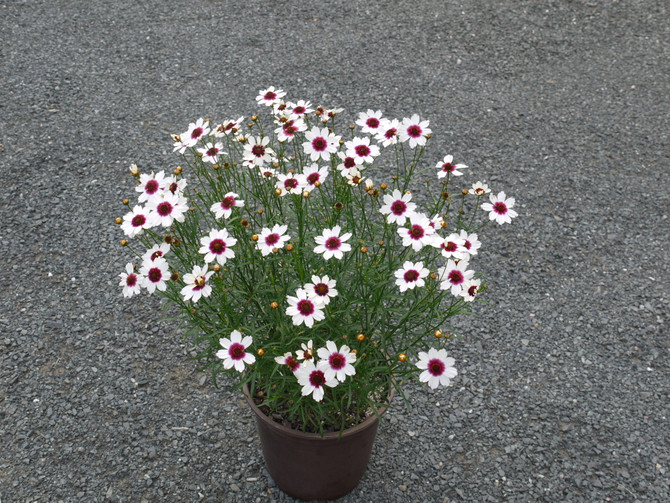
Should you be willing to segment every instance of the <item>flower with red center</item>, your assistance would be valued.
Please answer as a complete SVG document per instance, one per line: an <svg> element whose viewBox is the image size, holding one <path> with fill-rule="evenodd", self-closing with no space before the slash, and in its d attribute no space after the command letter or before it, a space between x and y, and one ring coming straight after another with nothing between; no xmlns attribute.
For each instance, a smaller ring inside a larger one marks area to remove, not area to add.
<svg viewBox="0 0 670 503"><path fill-rule="evenodd" d="M477 181L477 182L473 184L471 188L467 191L473 195L482 196L490 192L489 186L480 181Z"/></svg>
<svg viewBox="0 0 670 503"><path fill-rule="evenodd" d="M123 286L123 296L126 297L132 297L132 296L140 293L141 289L141 284L142 280L134 271L133 264L129 262L126 266L126 273L120 273L119 275L121 279L119 286Z"/></svg>
<svg viewBox="0 0 670 503"><path fill-rule="evenodd" d="M287 109L289 110L289 114L293 119L298 118L310 113L314 112L311 102L302 100L300 100L296 103L287 103Z"/></svg>
<svg viewBox="0 0 670 503"><path fill-rule="evenodd" d="M272 106L279 103L286 94L283 90L276 89L272 86L266 89L261 90L256 98L257 103L260 105Z"/></svg>
<svg viewBox="0 0 670 503"><path fill-rule="evenodd" d="M429 124L429 120L421 121L419 115L415 114L410 118L404 118L399 133L399 140L402 142L409 141L410 148L413 149L419 146L423 146L426 144L427 136L431 133L431 129L428 128Z"/></svg>
<svg viewBox="0 0 670 503"><path fill-rule="evenodd" d="M210 133L209 122L202 118L200 118L194 123L190 123L188 130L180 135L181 141L184 146L188 147L192 147L196 145L199 140Z"/></svg>
<svg viewBox="0 0 670 503"><path fill-rule="evenodd" d="M469 256L468 250L465 246L465 241L457 234L453 233L444 238L437 236L432 244L437 248L441 249L441 254L447 259L451 258L461 260L467 260Z"/></svg>
<svg viewBox="0 0 670 503"><path fill-rule="evenodd" d="M211 286L207 284L207 280L214 274L214 271L208 271L207 266L194 266L193 271L190 273L185 274L183 278L185 285L180 292L184 297L184 302L191 300L196 303L201 297L207 297L211 294L212 290Z"/></svg>
<svg viewBox="0 0 670 503"><path fill-rule="evenodd" d="M164 258L160 257L150 262L144 262L140 270L140 274L142 278L142 287L146 288L150 293L154 293L156 290L165 291L167 287L166 282L169 279L170 275L168 264Z"/></svg>
<svg viewBox="0 0 670 503"><path fill-rule="evenodd" d="M489 195L491 203L485 203L481 205L482 209L489 212L489 219L494 220L501 225L505 223L511 223L511 219L517 216L517 212L511 209L515 203L515 199L512 197L506 198L505 192L500 192L497 196Z"/></svg>
<svg viewBox="0 0 670 503"><path fill-rule="evenodd" d="M277 176L276 188L282 189L281 195L292 194L298 195L302 194L304 188L306 187L307 183L305 176L301 174L281 174L280 172Z"/></svg>
<svg viewBox="0 0 670 503"><path fill-rule="evenodd" d="M458 236L463 240L464 244L464 248L467 250L468 256L464 258L468 259L472 256L477 255L478 250L481 246L481 242L479 241L476 233L469 234L466 230L460 230Z"/></svg>
<svg viewBox="0 0 670 503"><path fill-rule="evenodd" d="M385 119L382 119L380 126L376 135L375 139L385 147L398 143L400 127L401 127L400 122L396 119L389 120Z"/></svg>
<svg viewBox="0 0 670 503"><path fill-rule="evenodd" d="M301 343L301 349L296 351L297 359L300 360L311 360L314 356L313 342L314 341L310 340L306 343Z"/></svg>
<svg viewBox="0 0 670 503"><path fill-rule="evenodd" d="M338 143L341 137L333 134L329 132L328 128L323 128L321 129L315 126L309 131L305 133L305 138L306 140L303 144L303 148L306 154L308 154L313 162L321 159L329 162L331 154L336 153Z"/></svg>
<svg viewBox="0 0 670 503"><path fill-rule="evenodd" d="M306 183L305 190L310 191L310 192L315 188L317 183L323 183L329 174L329 170L328 165L320 168L317 163L313 163L312 165L304 168L303 175L305 177Z"/></svg>
<svg viewBox="0 0 670 503"><path fill-rule="evenodd" d="M403 246L412 246L413 250L418 252L425 246L432 243L434 239L435 230L426 216L420 213L412 213L409 217L410 228L403 227L398 229L398 233L402 238L402 242Z"/></svg>
<svg viewBox="0 0 670 503"><path fill-rule="evenodd" d="M138 202L142 203L143 202L152 200L160 196L167 187L169 182L166 180L164 171L160 171L155 176L153 172L150 174L140 174L140 184L134 189L141 194L138 197Z"/></svg>
<svg viewBox="0 0 670 503"><path fill-rule="evenodd" d="M354 157L348 156L342 152L338 152L337 154L339 158L343 161L337 165L337 170L340 171L343 176L346 176L347 173L358 166Z"/></svg>
<svg viewBox="0 0 670 503"><path fill-rule="evenodd" d="M230 338L222 338L218 341L223 349L217 351L216 356L222 360L224 369L230 369L234 367L236 371L243 372L245 368L245 364L250 365L255 362L255 356L251 353L246 351L249 346L254 342L251 336L246 336L242 339L242 335L237 329L231 333Z"/></svg>
<svg viewBox="0 0 670 503"><path fill-rule="evenodd" d="M170 176L165 178L165 187L164 192L169 192L176 195L182 196L184 190L187 185L187 180L184 178L178 179L174 176Z"/></svg>
<svg viewBox="0 0 670 503"><path fill-rule="evenodd" d="M398 189L395 189L392 194L385 194L383 200L384 203L379 210L382 214L387 215L387 223L395 223L399 225L404 225L408 217L413 214L416 208L416 204L411 202L412 195L409 193L402 194Z"/></svg>
<svg viewBox="0 0 670 503"><path fill-rule="evenodd" d="M217 157L222 154L226 154L222 150L224 146L220 143L207 142L203 148L198 148L197 150L202 156L203 160L212 164L217 164Z"/></svg>
<svg viewBox="0 0 670 503"><path fill-rule="evenodd" d="M480 290L481 284L481 280L477 279L470 279L463 284L462 290L460 296L464 298L464 300L468 302L472 302L476 297Z"/></svg>
<svg viewBox="0 0 670 503"><path fill-rule="evenodd" d="M144 229L148 229L157 225L154 213L140 206L135 206L132 211L124 215L121 227L125 234L131 238L136 236L141 233Z"/></svg>
<svg viewBox="0 0 670 503"><path fill-rule="evenodd" d="M311 277L312 283L308 283L304 285L304 289L305 289L309 298L320 303L325 306L330 303L330 298L338 295L338 292L335 287L337 282L333 279L330 279L327 275L320 277L315 275Z"/></svg>
<svg viewBox="0 0 670 503"><path fill-rule="evenodd" d="M378 146L374 145L370 145L370 138L368 137L360 138L355 136L352 140L345 142L344 146L346 150L346 156L351 157L355 160L356 164L372 163L376 157L380 154L380 150Z"/></svg>
<svg viewBox="0 0 670 503"><path fill-rule="evenodd" d="M257 243L257 247L261 252L263 256L266 256L273 252L273 249L279 249L283 248L286 241L290 240L290 236L286 233L288 226L276 224L272 229L267 228L263 228L259 236Z"/></svg>
<svg viewBox="0 0 670 503"><path fill-rule="evenodd" d="M438 388L438 385L449 386L451 379L457 376L457 371L454 366L455 360L449 356L445 349L436 350L435 348L430 348L428 352L418 352L419 360L416 364L416 367L424 371L419 375L420 382L427 382L432 389Z"/></svg>
<svg viewBox="0 0 670 503"><path fill-rule="evenodd" d="M205 255L204 259L207 264L215 261L220 265L224 265L228 259L234 258L235 252L229 248L237 244L237 239L229 235L227 229L215 230L210 231L209 235L201 238L200 241L202 246L198 252Z"/></svg>
<svg viewBox="0 0 670 503"><path fill-rule="evenodd" d="M338 380L333 377L328 378L323 370L316 367L313 361L305 361L295 373L298 382L302 387L301 392L303 396L307 396L311 394L314 400L319 402L323 399L324 393L324 386L333 387L337 386Z"/></svg>
<svg viewBox="0 0 670 503"><path fill-rule="evenodd" d="M164 227L170 227L174 221L181 222L185 221L185 213L188 209L187 203L185 198L181 196L173 194L169 192L162 193L161 199L156 199L152 201L152 210L158 223Z"/></svg>
<svg viewBox="0 0 670 503"><path fill-rule="evenodd" d="M317 354L321 360L317 363L317 368L323 371L327 379L334 378L341 382L345 381L347 376L351 376L356 374L355 368L352 364L356 361L356 354L352 353L349 347L344 345L338 349L334 341L326 341L326 348L319 348Z"/></svg>
<svg viewBox="0 0 670 503"><path fill-rule="evenodd" d="M399 288L401 293L416 287L421 287L425 286L424 278L427 277L430 271L423 266L423 262L421 261L414 263L407 261L403 263L403 267L395 271L396 284Z"/></svg>
<svg viewBox="0 0 670 503"><path fill-rule="evenodd" d="M343 252L347 252L351 250L351 246L345 242L353 235L350 233L346 233L340 236L341 229L340 226L336 226L331 229L324 229L321 236L316 236L315 241L318 245L314 248L314 252L318 254L322 254L325 260L328 260L333 257L339 260L343 258Z"/></svg>
<svg viewBox="0 0 670 503"><path fill-rule="evenodd" d="M275 133L279 142L291 142L295 137L298 132L304 132L307 128L305 122L301 119L292 119L280 124L280 126L275 129Z"/></svg>
<svg viewBox="0 0 670 503"><path fill-rule="evenodd" d="M236 193L232 192L227 192L224 196L221 202L216 203L211 206L210 211L212 211L217 219L222 218L227 219L231 216L233 207L242 207L245 205L244 200L236 199L240 196Z"/></svg>
<svg viewBox="0 0 670 503"><path fill-rule="evenodd" d="M243 115L236 120L229 120L217 126L213 129L212 133L215 137L220 138L231 134L235 134L243 124L244 119Z"/></svg>
<svg viewBox="0 0 670 503"><path fill-rule="evenodd" d="M437 269L438 278L441 282L440 289L445 290L450 290L453 296L459 296L461 293L466 282L472 278L475 272L467 269L468 265L468 261L462 260L457 263L453 260L449 259L446 266Z"/></svg>
<svg viewBox="0 0 670 503"><path fill-rule="evenodd" d="M309 298L306 291L301 288L296 291L296 296L287 296L288 306L286 310L286 314L292 317L292 322L296 327L304 323L307 327L311 328L314 324L314 322L323 320L325 317L322 304Z"/></svg>
<svg viewBox="0 0 670 503"><path fill-rule="evenodd" d="M155 245L149 249L142 255L142 259L143 263L151 262L158 258L164 257L170 250L170 244L166 243L161 243Z"/></svg>
<svg viewBox="0 0 670 503"><path fill-rule="evenodd" d="M382 111L374 111L368 108L367 112L360 112L355 124L361 127L361 132L367 134L377 134L379 131L382 124Z"/></svg>
<svg viewBox="0 0 670 503"><path fill-rule="evenodd" d="M299 361L294 357L291 352L287 352L282 356L275 357L275 361L281 365L287 365L292 372L296 372L301 365Z"/></svg>
<svg viewBox="0 0 670 503"><path fill-rule="evenodd" d="M462 176L462 174L459 170L468 168L468 166L461 164L453 164L453 156L447 154L442 161L437 163L436 166L439 170L437 174L437 178L443 178L449 175L458 176Z"/></svg>
<svg viewBox="0 0 670 503"><path fill-rule="evenodd" d="M250 136L244 146L243 159L243 164L250 168L257 167L261 167L266 163L270 163L276 160L276 155L273 149L267 146L270 140L268 136L262 138Z"/></svg>

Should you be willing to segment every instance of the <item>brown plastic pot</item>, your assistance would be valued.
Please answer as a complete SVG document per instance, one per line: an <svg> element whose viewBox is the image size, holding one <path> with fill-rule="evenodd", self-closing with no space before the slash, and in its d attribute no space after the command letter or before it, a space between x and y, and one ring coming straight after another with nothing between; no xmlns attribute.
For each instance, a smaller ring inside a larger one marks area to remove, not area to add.
<svg viewBox="0 0 670 503"><path fill-rule="evenodd" d="M327 433L322 436L315 433L306 433L289 428L277 423L267 416L258 408L250 397L246 384L243 389L246 399L255 415L266 466L277 486L289 495L304 500L326 499L331 500L346 495L356 487L367 468L379 421L376 415L370 416L362 423L344 431L341 436L339 432ZM387 408L380 408L379 415L383 414Z"/></svg>

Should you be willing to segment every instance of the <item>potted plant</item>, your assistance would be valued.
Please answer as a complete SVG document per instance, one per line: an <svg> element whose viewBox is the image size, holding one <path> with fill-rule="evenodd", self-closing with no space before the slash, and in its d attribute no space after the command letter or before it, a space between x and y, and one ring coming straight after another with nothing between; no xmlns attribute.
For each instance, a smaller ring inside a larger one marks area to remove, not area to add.
<svg viewBox="0 0 670 503"><path fill-rule="evenodd" d="M417 378L432 388L448 385L458 373L446 349L451 340L450 317L469 313L486 284L470 265L480 250L480 230L490 222L509 223L515 215L514 200L501 192L494 196L483 182L451 191L451 184L468 168L448 155L426 164L422 158L431 133L429 122L416 115L400 120L384 118L379 111L360 112L354 125L339 129L336 118L343 110L314 107L309 101L285 102L285 92L271 87L260 92L256 100L266 114L216 123L200 118L172 140L182 163L171 173L130 169L136 180L137 204L118 222L126 236L142 243L139 249L122 240L137 256L120 275L124 296L131 297L145 291L162 296L178 308L187 334L199 349L199 358L215 379L223 373L232 377L244 392L257 419L269 471L283 490L304 499L338 497L354 488L366 467L379 417L407 379ZM315 458L330 443L347 462L335 460L347 473L334 475ZM427 178L421 209L412 185ZM368 176L372 163L379 167L379 184ZM343 444L360 431L367 431L368 438ZM363 446L362 461L353 461L353 450Z"/></svg>

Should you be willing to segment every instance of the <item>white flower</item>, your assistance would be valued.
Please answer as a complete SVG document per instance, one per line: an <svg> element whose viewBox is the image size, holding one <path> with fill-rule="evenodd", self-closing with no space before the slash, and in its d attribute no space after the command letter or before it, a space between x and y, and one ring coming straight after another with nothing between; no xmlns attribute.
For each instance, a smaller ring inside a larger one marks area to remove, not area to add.
<svg viewBox="0 0 670 503"><path fill-rule="evenodd" d="M214 271L208 271L207 266L194 266L193 271L184 275L185 286L181 289L180 293L184 296L184 301L192 300L193 302L197 302L202 297L207 297L211 294L212 290L211 286L207 284L207 280L214 274Z"/></svg>
<svg viewBox="0 0 670 503"><path fill-rule="evenodd" d="M314 163L310 166L304 168L303 175L306 181L305 191L306 190L311 192L316 186L317 182L322 183L327 177L329 173L329 168L326 166L320 168L317 163Z"/></svg>
<svg viewBox="0 0 670 503"><path fill-rule="evenodd" d="M324 386L334 387L338 384L338 380L333 377L327 378L324 371L317 368L312 361L305 361L295 373L298 382L302 387L301 394L305 396L312 394L313 399L318 402L322 401L324 394Z"/></svg>
<svg viewBox="0 0 670 503"><path fill-rule="evenodd" d="M254 167L261 167L266 163L270 163L276 158L274 150L268 147L267 146L270 140L268 136L262 138L252 137L254 136L248 138L247 142L244 145L243 160L244 158L243 164L251 168Z"/></svg>
<svg viewBox="0 0 670 503"><path fill-rule="evenodd" d="M439 170L437 176L439 178L443 178L450 174L454 176L462 176L462 172L458 171L461 169L465 169L469 167L463 164L453 164L453 156L447 154L442 161L437 163L436 166Z"/></svg>
<svg viewBox="0 0 670 503"><path fill-rule="evenodd" d="M281 365L287 365L292 372L296 372L296 371L301 365L299 361L295 358L293 356L291 352L287 352L282 356L275 357L276 362Z"/></svg>
<svg viewBox="0 0 670 503"><path fill-rule="evenodd" d="M245 204L244 200L236 199L240 196L236 193L232 192L227 192L221 202L213 204L210 209L215 215L216 219L222 218L226 219L231 216L233 207L243 207Z"/></svg>
<svg viewBox="0 0 670 503"><path fill-rule="evenodd" d="M223 145L220 143L209 142L205 144L204 148L198 148L197 150L202 156L203 161L209 162L212 164L217 164L217 156L224 154L223 150Z"/></svg>
<svg viewBox="0 0 670 503"><path fill-rule="evenodd" d="M230 120L219 125L215 127L213 131L213 135L218 138L232 134L234 135L238 131L242 124L244 120L243 115L236 120Z"/></svg>
<svg viewBox="0 0 670 503"><path fill-rule="evenodd" d="M385 147L398 143L399 135L399 131L401 126L399 121L395 119L390 120L382 119L381 124L377 133L375 139Z"/></svg>
<svg viewBox="0 0 670 503"><path fill-rule="evenodd" d="M457 265L454 260L449 259L446 266L437 269L438 278L441 282L440 289L445 290L451 290L452 295L457 296L461 294L464 284L473 277L474 271L467 269L469 263L465 260L460 260Z"/></svg>
<svg viewBox="0 0 670 503"><path fill-rule="evenodd" d="M153 172L150 174L140 174L140 183L135 189L136 191L141 193L138 198L138 202L140 203L151 200L159 196L167 188L167 182L164 171L160 171L155 176Z"/></svg>
<svg viewBox="0 0 670 503"><path fill-rule="evenodd" d="M294 120L289 120L285 122L280 124L280 126L275 129L275 133L279 142L291 142L294 138L297 133L305 131L307 127L305 123L302 119L296 119Z"/></svg>
<svg viewBox="0 0 670 503"><path fill-rule="evenodd" d="M451 258L461 260L466 260L469 258L469 254L465 244L465 240L461 238L458 234L453 233L445 238L437 237L432 244L437 248L441 249L441 254L447 259Z"/></svg>
<svg viewBox="0 0 670 503"><path fill-rule="evenodd" d="M291 102L287 103L287 108L291 117L295 118L299 118L307 114L314 112L312 105L309 101L300 100L295 104Z"/></svg>
<svg viewBox="0 0 670 503"><path fill-rule="evenodd" d="M333 257L339 260L343 258L343 252L351 251L351 246L345 242L353 235L350 233L346 233L340 236L341 228L337 225L331 229L324 229L321 236L316 236L315 241L318 245L314 248L314 252L318 254L323 254L324 259L328 260Z"/></svg>
<svg viewBox="0 0 670 503"><path fill-rule="evenodd" d="M336 283L335 279L330 279L327 275L320 277L315 275L311 277L313 283L308 283L303 286L309 298L318 302L325 306L330 303L330 298L338 295L338 291L335 289Z"/></svg>
<svg viewBox="0 0 670 503"><path fill-rule="evenodd" d="M353 158L357 164L370 163L374 162L374 158L380 154L380 150L378 146L374 145L370 145L370 138L368 137L360 138L355 136L352 140L345 142L344 146L346 150L346 156L349 156Z"/></svg>
<svg viewBox="0 0 670 503"><path fill-rule="evenodd" d="M277 89L272 86L268 88L260 91L256 99L259 105L272 106L280 102L281 98L282 98L287 94L283 90Z"/></svg>
<svg viewBox="0 0 670 503"><path fill-rule="evenodd" d="M464 299L465 301L472 302L476 297L479 292L481 284L481 280L477 279L470 279L464 283L460 294Z"/></svg>
<svg viewBox="0 0 670 503"><path fill-rule="evenodd" d="M132 296L140 293L141 289L141 279L134 271L133 264L129 262L126 266L126 273L120 273L119 275L121 279L119 286L123 286L123 296L126 297L132 297Z"/></svg>
<svg viewBox="0 0 670 503"><path fill-rule="evenodd" d="M379 210L382 214L387 215L387 223L396 223L399 225L404 225L408 216L414 213L416 207L415 203L410 202L412 197L411 193L402 194L399 190L395 189L392 194L384 195L383 200L384 203Z"/></svg>
<svg viewBox="0 0 670 503"><path fill-rule="evenodd" d="M163 192L169 192L176 195L181 196L187 184L187 181L184 177L178 180L175 176L171 175L171 176L165 178L166 186Z"/></svg>
<svg viewBox="0 0 670 503"><path fill-rule="evenodd" d="M351 156L347 156L344 152L338 152L337 154L339 158L343 161L337 165L336 169L341 172L342 176L346 176L350 170L355 170L358 166L355 159Z"/></svg>
<svg viewBox="0 0 670 503"><path fill-rule="evenodd" d="M229 235L225 228L220 230L214 230L210 231L209 235L201 238L200 241L202 246L198 252L205 255L204 259L206 263L217 261L219 265L224 265L228 259L234 258L235 252L229 248L237 244L237 239Z"/></svg>
<svg viewBox="0 0 670 503"><path fill-rule="evenodd" d="M321 159L325 161L330 161L330 155L336 153L338 143L341 137L330 133L327 127L321 129L315 126L309 131L305 133L305 138L307 141L303 143L303 148L306 154L310 155L311 161L317 161Z"/></svg>
<svg viewBox="0 0 670 503"><path fill-rule="evenodd" d="M379 132L382 121L382 111L374 111L368 108L367 112L360 112L355 124L361 127L361 132L367 134L376 134Z"/></svg>
<svg viewBox="0 0 670 503"><path fill-rule="evenodd" d="M426 216L420 213L414 213L409 216L410 227L408 228L403 227L398 229L398 233L402 238L402 242L403 246L411 246L415 251L419 251L425 246L432 243L434 238L435 230Z"/></svg>
<svg viewBox="0 0 670 503"><path fill-rule="evenodd" d="M430 271L423 266L423 262L421 261L414 263L407 261L404 263L402 268L395 271L396 285L399 286L400 292L404 292L409 289L413 289L418 286L419 287L425 286L425 282L423 278L427 277Z"/></svg>
<svg viewBox="0 0 670 503"><path fill-rule="evenodd" d="M482 196L490 192L489 186L480 181L477 181L477 182L473 184L471 188L467 191L471 194L479 196Z"/></svg>
<svg viewBox="0 0 670 503"><path fill-rule="evenodd" d="M144 229L148 229L155 226L157 222L154 213L140 206L135 206L132 211L124 215L121 227L125 234L129 237L134 237L141 233Z"/></svg>
<svg viewBox="0 0 670 503"><path fill-rule="evenodd" d="M438 385L449 386L450 380L457 376L457 371L454 366L455 360L448 356L446 349L437 350L432 348L427 352L420 352L418 355L420 360L416 363L416 367L424 371L420 374L419 378L421 382L427 382L432 389L436 389Z"/></svg>
<svg viewBox="0 0 670 503"><path fill-rule="evenodd" d="M188 209L187 202L185 198L179 195L176 195L169 192L164 192L159 199L154 200L152 204L152 209L159 224L165 227L170 227L174 221L181 222L185 221L185 213Z"/></svg>
<svg viewBox="0 0 670 503"><path fill-rule="evenodd" d="M142 256L142 262L144 263L153 261L157 258L164 257L164 255L170 251L170 244L167 243L155 244L152 248L151 248L146 251Z"/></svg>
<svg viewBox="0 0 670 503"><path fill-rule="evenodd" d="M314 354L313 346L313 342L314 341L310 340L306 343L301 343L301 349L296 351L297 359L300 360L309 360L313 358Z"/></svg>
<svg viewBox="0 0 670 503"><path fill-rule="evenodd" d="M252 344L253 340L251 336L247 336L243 338L238 330L234 330L231 334L230 338L222 338L218 341L223 349L219 350L216 354L217 357L223 360L223 365L225 369L230 369L234 367L236 371L243 372L245 368L245 364L250 365L255 362L255 356L245 350Z"/></svg>
<svg viewBox="0 0 670 503"><path fill-rule="evenodd" d="M431 134L431 129L428 128L429 124L429 120L421 121L419 115L415 114L410 118L404 118L399 133L399 138L401 142L409 141L410 148L413 149L418 146L422 146L426 144L427 135Z"/></svg>
<svg viewBox="0 0 670 503"><path fill-rule="evenodd" d="M142 279L142 286L147 289L149 293L153 293L157 290L161 291L165 291L167 287L166 281L170 276L169 267L167 261L161 257L157 257L153 261L143 263L140 272Z"/></svg>
<svg viewBox="0 0 670 503"><path fill-rule="evenodd" d="M283 248L286 241L290 240L290 236L286 233L288 226L276 224L272 229L267 228L263 228L259 236L257 243L257 247L261 252L263 256L266 256L273 252L274 249L279 249Z"/></svg>
<svg viewBox="0 0 670 503"><path fill-rule="evenodd" d="M317 354L321 360L317 363L317 368L323 371L328 381L334 377L341 382L345 381L347 376L351 376L356 374L355 368L351 364L356 361L356 354L352 353L348 346L343 345L338 349L334 341L326 341L326 348L319 348Z"/></svg>
<svg viewBox="0 0 670 503"><path fill-rule="evenodd" d="M302 194L303 190L307 184L306 177L301 174L284 174L278 173L277 178L276 187L282 190L281 195L291 194L298 195Z"/></svg>
<svg viewBox="0 0 670 503"><path fill-rule="evenodd" d="M468 234L468 232L464 230L459 231L459 236L464 242L464 246L468 253L468 257L465 258L468 259L472 256L477 255L477 250L481 247L481 243L478 239L477 233Z"/></svg>
<svg viewBox="0 0 670 503"><path fill-rule="evenodd" d="M295 326L300 326L303 322L309 329L313 326L315 321L320 321L324 319L325 315L323 311L323 303L312 300L308 297L307 292L303 289L297 289L295 297L291 296L287 296L287 301L289 305L286 310L286 314L292 317L292 321Z"/></svg>
<svg viewBox="0 0 670 503"><path fill-rule="evenodd" d="M198 141L204 136L208 135L210 131L209 122L204 120L205 119L201 118L194 123L190 123L187 132L180 135L182 145L188 147L192 147L196 145Z"/></svg>
<svg viewBox="0 0 670 503"><path fill-rule="evenodd" d="M511 219L517 216L517 212L511 209L515 203L515 199L512 197L506 198L505 192L500 192L497 196L491 195L489 196L491 203L483 203L481 206L484 211L488 211L490 220L495 220L498 224L511 223Z"/></svg>

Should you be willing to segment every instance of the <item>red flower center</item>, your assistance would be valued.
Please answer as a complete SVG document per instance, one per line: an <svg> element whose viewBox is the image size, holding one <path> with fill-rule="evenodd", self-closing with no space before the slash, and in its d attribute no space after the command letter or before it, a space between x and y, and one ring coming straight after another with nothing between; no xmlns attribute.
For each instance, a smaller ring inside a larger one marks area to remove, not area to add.
<svg viewBox="0 0 670 503"><path fill-rule="evenodd" d="M161 257L163 256L163 252L159 250L158 250L154 252L153 252L150 258L151 258L151 261L154 261L156 258Z"/></svg>
<svg viewBox="0 0 670 503"><path fill-rule="evenodd" d="M320 175L317 173L312 173L307 176L307 180L310 185L312 185L320 179Z"/></svg>
<svg viewBox="0 0 670 503"><path fill-rule="evenodd" d="M453 242L449 241L442 247L447 251L452 252L457 250L458 248L457 244Z"/></svg>
<svg viewBox="0 0 670 503"><path fill-rule="evenodd" d="M269 91L264 95L264 99L270 101L274 100L277 96L276 93L272 92L273 91Z"/></svg>
<svg viewBox="0 0 670 503"><path fill-rule="evenodd" d="M356 165L355 159L352 157L346 157L343 162L344 167L348 169L355 167Z"/></svg>
<svg viewBox="0 0 670 503"><path fill-rule="evenodd" d="M468 290L468 294L470 297L474 297L477 295L478 291L478 289L476 285L471 285Z"/></svg>
<svg viewBox="0 0 670 503"><path fill-rule="evenodd" d="M226 244L223 240L219 239L215 239L210 242L209 248L212 253L216 254L220 254L226 251Z"/></svg>
<svg viewBox="0 0 670 503"><path fill-rule="evenodd" d="M461 271L457 270L454 270L450 271L447 277L452 284L456 285L460 284L464 281L464 277Z"/></svg>
<svg viewBox="0 0 670 503"><path fill-rule="evenodd" d="M444 163L442 166L442 170L446 172L452 172L455 170L455 166L451 163Z"/></svg>
<svg viewBox="0 0 670 503"><path fill-rule="evenodd" d="M312 141L312 145L315 151L325 151L327 147L327 142L324 138L320 137L317 137Z"/></svg>
<svg viewBox="0 0 670 503"><path fill-rule="evenodd" d="M427 367L430 373L435 376L441 376L446 369L444 362L438 359L433 359L428 362Z"/></svg>
<svg viewBox="0 0 670 503"><path fill-rule="evenodd" d="M215 157L218 153L218 148L214 147L210 147L206 152L207 155L211 157Z"/></svg>
<svg viewBox="0 0 670 503"><path fill-rule="evenodd" d="M332 369L339 370L345 367L346 363L346 359L343 354L337 353L332 353L329 358L329 363Z"/></svg>
<svg viewBox="0 0 670 503"><path fill-rule="evenodd" d="M245 346L239 343L234 343L229 346L228 352L231 358L235 360L242 360L245 356Z"/></svg>
<svg viewBox="0 0 670 503"><path fill-rule="evenodd" d="M397 134L398 133L396 128L390 128L384 133L384 137L389 140L390 140L396 136Z"/></svg>
<svg viewBox="0 0 670 503"><path fill-rule="evenodd" d="M290 178L285 180L284 184L285 188L290 190L293 189L297 188L299 184L298 180L294 178Z"/></svg>
<svg viewBox="0 0 670 503"><path fill-rule="evenodd" d="M134 287L137 283L137 278L136 274L129 274L126 279L126 285L130 287Z"/></svg>
<svg viewBox="0 0 670 503"><path fill-rule="evenodd" d="M493 211L501 215L503 215L507 213L508 209L505 203L498 201L500 202L496 202L493 206Z"/></svg>
<svg viewBox="0 0 670 503"><path fill-rule="evenodd" d="M148 272L147 276L150 281L154 283L160 282L162 278L162 272L160 268L151 268Z"/></svg>
<svg viewBox="0 0 670 503"><path fill-rule="evenodd" d="M465 240L464 246L467 250L471 250L470 249L472 245L471 241Z"/></svg>
<svg viewBox="0 0 670 503"><path fill-rule="evenodd" d="M145 216L143 215L135 215L131 221L131 224L135 227L140 227L145 224L146 220Z"/></svg>
<svg viewBox="0 0 670 503"><path fill-rule="evenodd" d="M259 158L264 156L265 154L265 148L261 145L256 144L252 147L251 151L254 156L259 157Z"/></svg>
<svg viewBox="0 0 670 503"><path fill-rule="evenodd" d="M405 281L408 282L414 282L418 280L419 279L419 275L418 271L414 270L409 270L405 272L404 277Z"/></svg>
<svg viewBox="0 0 670 503"><path fill-rule="evenodd" d="M315 310L314 305L311 301L307 300L300 300L297 304L297 308L300 313L304 316L308 316L312 314Z"/></svg>
<svg viewBox="0 0 670 503"><path fill-rule="evenodd" d="M330 250L335 250L339 249L341 245L341 240L337 237L333 236L333 237L328 238L325 243L325 247Z"/></svg>
<svg viewBox="0 0 670 503"><path fill-rule="evenodd" d="M203 129L199 127L197 128L196 128L192 131L191 136L192 139L198 139L203 133Z"/></svg>
<svg viewBox="0 0 670 503"><path fill-rule="evenodd" d="M406 203L403 201L399 200L394 202L391 206L391 210L393 214L397 215L401 215L406 211L407 207Z"/></svg>
<svg viewBox="0 0 670 503"><path fill-rule="evenodd" d="M286 360L286 364L291 370L291 371L295 372L300 365L299 361L294 358L293 356L289 356Z"/></svg>
<svg viewBox="0 0 670 503"><path fill-rule="evenodd" d="M170 203L165 201L165 202L160 203L157 207L157 213L161 216L166 217L164 216L169 216L172 212L173 208L171 204Z"/></svg>
<svg viewBox="0 0 670 503"><path fill-rule="evenodd" d="M424 228L419 225L413 225L411 229L410 230L410 234L413 239L419 239L423 237L425 233Z"/></svg>
<svg viewBox="0 0 670 503"><path fill-rule="evenodd" d="M320 370L314 370L310 375L310 379L309 377L310 383L314 388L319 388L324 385L326 381L324 373Z"/></svg>
<svg viewBox="0 0 670 503"><path fill-rule="evenodd" d="M306 110L305 107L301 106L297 106L293 109L293 113L298 115L303 114L307 111Z"/></svg>
<svg viewBox="0 0 670 503"><path fill-rule="evenodd" d="M225 197L221 203L222 208L226 209L230 209L234 204L235 202L233 197Z"/></svg>
<svg viewBox="0 0 670 503"><path fill-rule="evenodd" d="M265 239L266 244L268 245L272 245L276 244L279 240L280 238L279 234L275 233L268 235Z"/></svg>
<svg viewBox="0 0 670 503"><path fill-rule="evenodd" d="M320 284L315 285L314 290L317 295L321 296L325 296L329 293L329 288L327 284L323 283L318 283Z"/></svg>
<svg viewBox="0 0 670 503"><path fill-rule="evenodd" d="M413 125L408 127L407 132L408 135L413 138L417 138L421 136L422 130L418 125Z"/></svg>
<svg viewBox="0 0 670 503"><path fill-rule="evenodd" d="M355 147L355 151L357 155L361 157L365 157L369 155L371 151L369 147L365 145L359 145Z"/></svg>
<svg viewBox="0 0 670 503"><path fill-rule="evenodd" d="M159 187L159 183L155 180L151 180L146 183L145 187L145 191L146 193L151 195L158 191Z"/></svg>
<svg viewBox="0 0 670 503"><path fill-rule="evenodd" d="M380 126L380 122L377 118L373 117L370 117L366 122L366 124L369 128L374 129Z"/></svg>

